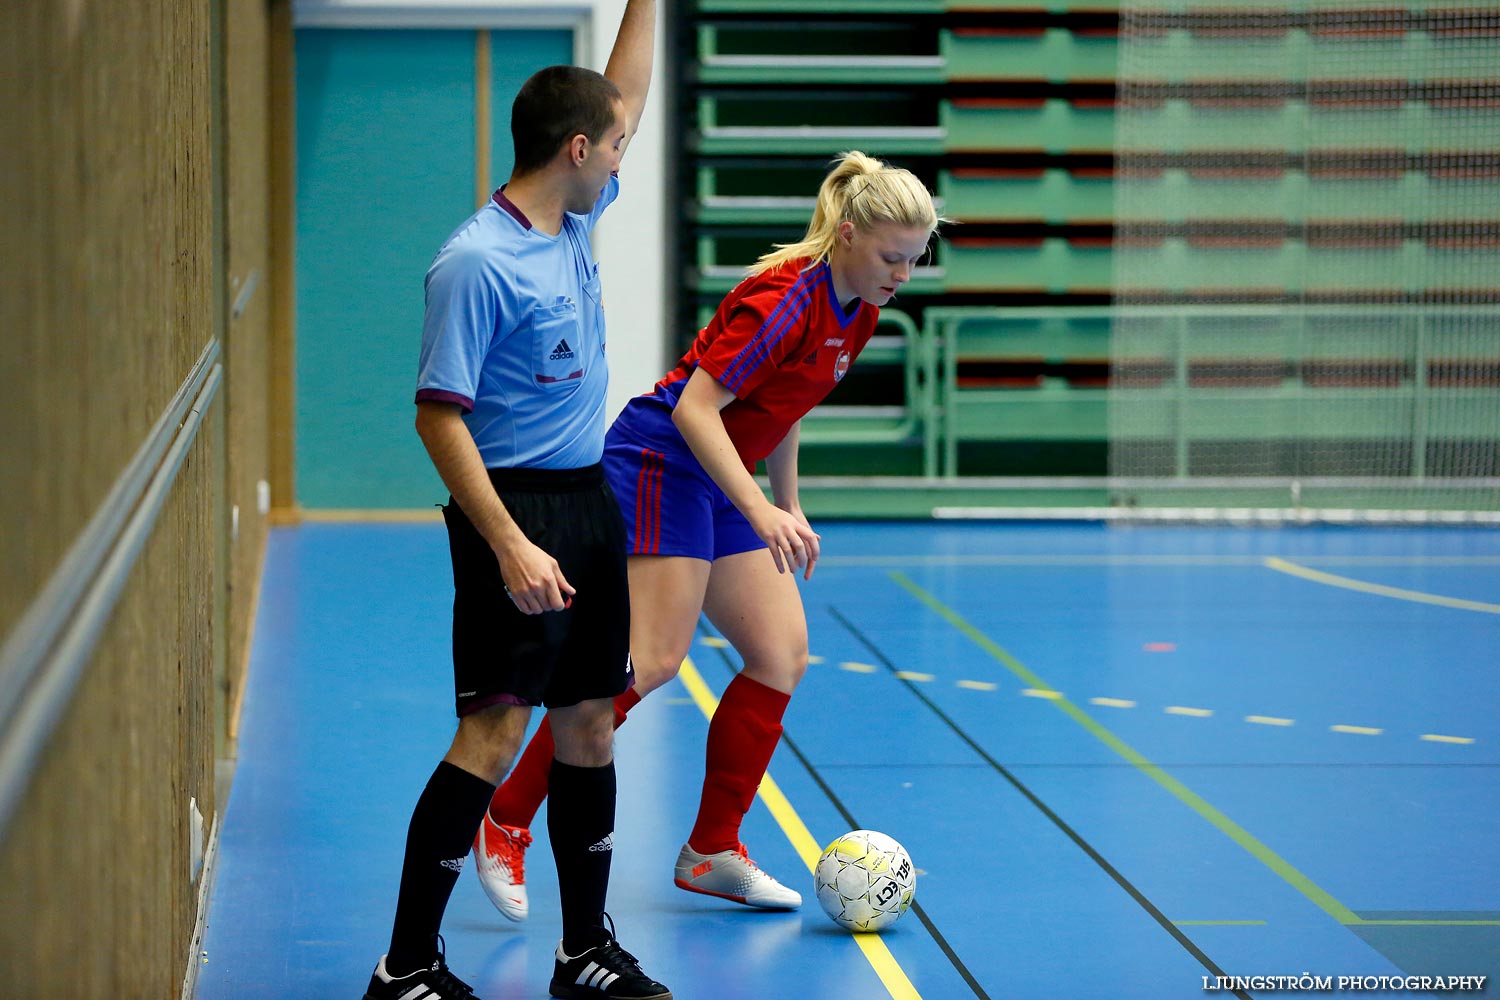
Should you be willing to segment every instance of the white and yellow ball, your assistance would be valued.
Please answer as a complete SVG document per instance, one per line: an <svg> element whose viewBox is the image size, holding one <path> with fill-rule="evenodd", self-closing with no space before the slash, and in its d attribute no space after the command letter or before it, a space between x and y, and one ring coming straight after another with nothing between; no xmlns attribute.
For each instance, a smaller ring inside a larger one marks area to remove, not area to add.
<svg viewBox="0 0 1500 1000"><path fill-rule="evenodd" d="M815 869L815 892L820 904L833 921L851 932L878 932L892 925L910 906L914 897L916 872L907 851L893 838L875 831L856 830L839 837L825 849Z"/></svg>

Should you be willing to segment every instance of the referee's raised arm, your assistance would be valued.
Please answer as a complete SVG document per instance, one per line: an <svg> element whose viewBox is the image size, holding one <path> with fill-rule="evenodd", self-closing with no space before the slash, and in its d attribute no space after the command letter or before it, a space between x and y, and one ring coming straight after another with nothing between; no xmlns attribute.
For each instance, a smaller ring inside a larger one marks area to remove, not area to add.
<svg viewBox="0 0 1500 1000"><path fill-rule="evenodd" d="M619 89L624 105L626 124L626 135L621 147L622 156L636 132L645 106L653 66L657 0L628 0L604 74Z"/></svg>

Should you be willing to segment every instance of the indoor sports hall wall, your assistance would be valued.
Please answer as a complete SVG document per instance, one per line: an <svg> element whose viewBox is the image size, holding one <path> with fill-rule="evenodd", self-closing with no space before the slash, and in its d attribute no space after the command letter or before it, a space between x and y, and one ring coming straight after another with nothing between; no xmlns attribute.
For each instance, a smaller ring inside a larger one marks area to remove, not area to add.
<svg viewBox="0 0 1500 1000"><path fill-rule="evenodd" d="M224 325L227 424L224 508L228 511L227 644L227 703L237 704L253 626L253 596L257 588L267 526L267 485L281 477L271 471L274 405L270 389L273 364L286 365L287 337L272 338L278 299L291 296L289 275L275 274L272 240L289 241L289 231L275 234L269 158L273 133L271 91L273 61L277 80L288 77L287 52L272 52L273 38L283 50L289 46L290 9L286 3L225 3L223 16L224 66L222 153L226 234L223 267L228 317ZM273 28L268 11L280 20L279 30Z"/></svg>
<svg viewBox="0 0 1500 1000"><path fill-rule="evenodd" d="M509 95L535 68L573 61L571 30L520 30L494 33L490 138L482 159L476 149L476 30L299 28L296 36L297 100L298 337L297 342L297 475L299 500L304 507L423 507L444 500L443 488L413 429L415 372L423 314L422 278L439 245L476 205L476 188L494 189L510 174ZM485 158L494 165L489 178L476 186L475 169Z"/></svg>
<svg viewBox="0 0 1500 1000"><path fill-rule="evenodd" d="M466 7L445 3L385 5L354 0L312 0L296 5L296 275L295 502L303 510L432 509L446 494L413 429L413 390L423 311L423 275L446 235L508 178L513 161L508 116L515 92L530 74L546 65L575 62L602 69L625 3L608 0L554 12L504 1ZM608 301L612 412L659 377L663 366L662 149L666 140L648 107L647 120L622 169L623 194L594 234ZM658 103L669 71L659 58L652 99Z"/></svg>
<svg viewBox="0 0 1500 1000"><path fill-rule="evenodd" d="M8 347L0 371L0 557L6 570L0 590L0 849L0 959L5 995L55 998L174 997L182 992L216 812L215 759L227 751L228 710L240 683L264 539L262 484L267 478L273 269L268 218L269 67L273 22L290 31L289 4L223 0L139 0L126 4L0 4L0 164L7 194L6 225L0 228L0 323Z"/></svg>

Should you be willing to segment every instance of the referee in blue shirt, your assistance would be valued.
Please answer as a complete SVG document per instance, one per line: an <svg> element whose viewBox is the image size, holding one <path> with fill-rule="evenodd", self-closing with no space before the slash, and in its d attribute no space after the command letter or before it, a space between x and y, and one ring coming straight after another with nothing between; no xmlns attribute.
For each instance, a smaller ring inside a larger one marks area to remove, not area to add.
<svg viewBox="0 0 1500 1000"><path fill-rule="evenodd" d="M509 182L447 239L428 270L418 389L416 429L452 497L444 508L454 574L453 650L458 731L418 801L411 818L390 949L376 967L364 1000L463 1000L475 994L448 969L438 935L444 909L494 791L518 753L533 705L546 705L555 737L548 829L558 871L563 927L550 988L554 997L670 1000L671 994L620 947L604 912L612 851L616 792L612 747L613 698L632 684L623 519L601 471L607 377L600 281L588 234L619 192L618 166L642 114L651 73L656 13L654 0L629 0L604 75L569 65L545 68L523 84L511 111L516 163Z"/></svg>

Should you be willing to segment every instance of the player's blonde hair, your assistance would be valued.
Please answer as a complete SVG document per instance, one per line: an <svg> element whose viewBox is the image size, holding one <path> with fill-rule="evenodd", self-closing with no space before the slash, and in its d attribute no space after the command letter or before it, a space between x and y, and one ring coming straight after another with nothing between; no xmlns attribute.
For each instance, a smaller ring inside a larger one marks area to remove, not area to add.
<svg viewBox="0 0 1500 1000"><path fill-rule="evenodd" d="M850 151L842 154L820 186L814 211L804 239L794 243L777 245L747 270L753 276L799 258L811 258L808 268L828 260L836 243L839 224L847 220L865 232L882 222L934 231L940 223L950 221L938 215L930 193L916 176L906 169L892 167L882 161L858 151Z"/></svg>

